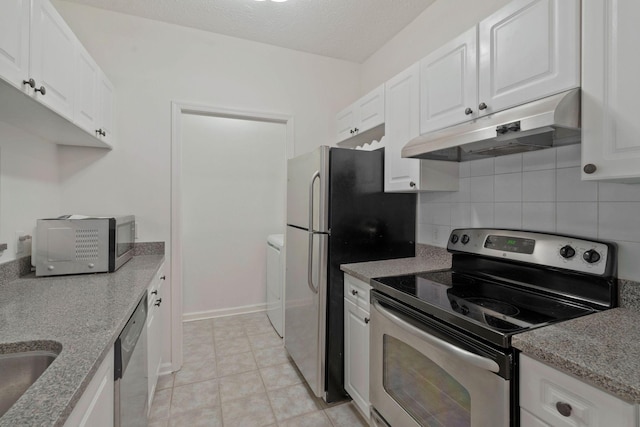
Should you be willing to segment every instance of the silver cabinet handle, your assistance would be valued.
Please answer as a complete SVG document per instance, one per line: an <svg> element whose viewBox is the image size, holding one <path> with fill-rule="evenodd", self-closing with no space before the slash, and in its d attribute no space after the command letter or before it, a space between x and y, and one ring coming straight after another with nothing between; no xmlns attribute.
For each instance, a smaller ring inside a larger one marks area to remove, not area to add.
<svg viewBox="0 0 640 427"><path fill-rule="evenodd" d="M39 87L41 88L37 88L33 91L38 92L40 92L43 96L46 95L46 88L43 86Z"/></svg>
<svg viewBox="0 0 640 427"><path fill-rule="evenodd" d="M416 183L412 181L411 180L409 184L411 188L415 188L416 187Z"/></svg>
<svg viewBox="0 0 640 427"><path fill-rule="evenodd" d="M364 320L365 324L368 324L370 322L370 318L369 317L365 317Z"/></svg>
<svg viewBox="0 0 640 427"><path fill-rule="evenodd" d="M354 289L354 290L351 291L352 295L354 295L354 296L358 294L358 291Z"/></svg>
<svg viewBox="0 0 640 427"><path fill-rule="evenodd" d="M471 115L473 112L474 111L470 108L466 108L464 112L466 116L467 115Z"/></svg>
<svg viewBox="0 0 640 427"><path fill-rule="evenodd" d="M162 302L162 298L158 298L158 300L153 304L158 307L160 306Z"/></svg>
<svg viewBox="0 0 640 427"><path fill-rule="evenodd" d="M484 110L488 108L487 104L483 102L481 103L480 103L478 107L480 110Z"/></svg>
<svg viewBox="0 0 640 427"><path fill-rule="evenodd" d="M555 406L557 410L562 416L566 417L570 417L572 412L572 408L570 404L563 402L557 402Z"/></svg>
<svg viewBox="0 0 640 427"><path fill-rule="evenodd" d="M583 171L587 174L593 174L597 169L596 165L589 163L591 164L587 164L583 167Z"/></svg>
<svg viewBox="0 0 640 427"><path fill-rule="evenodd" d="M27 79L29 80L23 80L23 85L27 85L31 87L32 89L35 88L36 84L35 80L32 78Z"/></svg>
<svg viewBox="0 0 640 427"><path fill-rule="evenodd" d="M499 372L499 366L495 361L472 353L462 349L452 344L431 335L408 323L389 311L383 308L378 302L374 302L373 307L378 313L397 326L410 333L418 337L431 345L451 354L468 363L481 369L497 373Z"/></svg>
<svg viewBox="0 0 640 427"><path fill-rule="evenodd" d="M314 184L316 180L320 178L320 172L316 171L312 176L309 187L309 213L308 236L309 247L308 250L308 285L310 289L314 294L318 294L318 287L313 285L313 273L312 269L313 263L313 247L314 231L313 227L314 205Z"/></svg>

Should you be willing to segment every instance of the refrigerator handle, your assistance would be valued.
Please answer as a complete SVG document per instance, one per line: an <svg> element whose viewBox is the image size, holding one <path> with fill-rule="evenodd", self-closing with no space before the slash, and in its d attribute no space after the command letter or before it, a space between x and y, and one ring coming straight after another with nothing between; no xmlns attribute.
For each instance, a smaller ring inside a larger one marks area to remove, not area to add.
<svg viewBox="0 0 640 427"><path fill-rule="evenodd" d="M307 269L308 275L308 285L311 291L316 294L318 293L318 287L314 286L313 281L313 245L314 231L313 227L314 209L314 186L315 180L320 178L320 172L316 171L313 175L310 182L309 189L309 214L308 239L309 243L308 258L308 265Z"/></svg>

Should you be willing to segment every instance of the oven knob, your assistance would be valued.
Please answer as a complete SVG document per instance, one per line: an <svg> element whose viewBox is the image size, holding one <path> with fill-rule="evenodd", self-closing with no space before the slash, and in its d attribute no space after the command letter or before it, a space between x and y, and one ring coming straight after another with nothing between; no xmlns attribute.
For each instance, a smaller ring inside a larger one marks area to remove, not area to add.
<svg viewBox="0 0 640 427"><path fill-rule="evenodd" d="M592 249L588 250L583 253L583 259L588 263L594 263L598 262L601 258L600 254L596 251Z"/></svg>
<svg viewBox="0 0 640 427"><path fill-rule="evenodd" d="M466 315L468 314L470 310L469 309L466 305L462 305L460 308L460 312L464 315Z"/></svg>
<svg viewBox="0 0 640 427"><path fill-rule="evenodd" d="M470 239L468 235L464 234L461 239L461 243L466 245L468 243Z"/></svg>
<svg viewBox="0 0 640 427"><path fill-rule="evenodd" d="M459 307L458 303L456 302L458 301L452 300L450 303L452 308L454 311L458 309Z"/></svg>
<svg viewBox="0 0 640 427"><path fill-rule="evenodd" d="M576 255L575 254L575 250L569 245L564 245L560 250L560 254L563 258L567 259L571 258Z"/></svg>
<svg viewBox="0 0 640 427"><path fill-rule="evenodd" d="M453 234L450 239L451 243L455 244L456 243L457 243L459 239L458 235L454 234Z"/></svg>

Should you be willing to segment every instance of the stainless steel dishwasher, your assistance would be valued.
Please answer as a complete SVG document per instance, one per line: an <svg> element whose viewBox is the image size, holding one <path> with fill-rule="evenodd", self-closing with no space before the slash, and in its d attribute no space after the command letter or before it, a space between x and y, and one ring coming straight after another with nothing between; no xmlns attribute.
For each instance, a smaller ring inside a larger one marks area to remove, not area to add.
<svg viewBox="0 0 640 427"><path fill-rule="evenodd" d="M140 301L131 317L123 329L115 344L115 427L138 427L147 426L147 406L148 394L147 371L147 337L146 328L147 306L147 294Z"/></svg>

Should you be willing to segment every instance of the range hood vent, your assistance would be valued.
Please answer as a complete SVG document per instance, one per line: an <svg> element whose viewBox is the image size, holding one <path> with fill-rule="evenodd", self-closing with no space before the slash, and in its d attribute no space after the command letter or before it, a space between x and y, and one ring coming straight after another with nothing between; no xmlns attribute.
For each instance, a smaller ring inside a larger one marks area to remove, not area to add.
<svg viewBox="0 0 640 427"><path fill-rule="evenodd" d="M518 153L577 143L580 143L580 89L578 88L488 115L472 121L434 132L425 134L411 140L402 150L402 157L450 161L463 161Z"/></svg>

